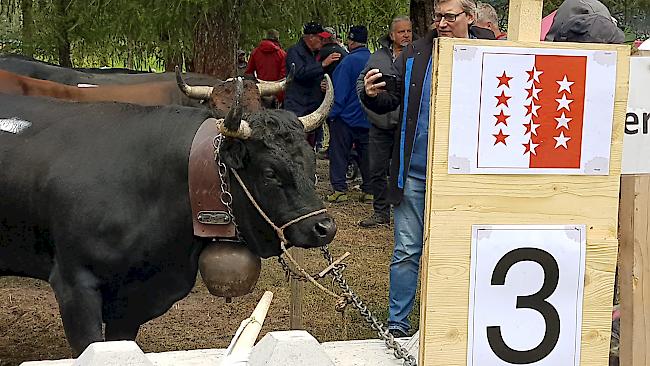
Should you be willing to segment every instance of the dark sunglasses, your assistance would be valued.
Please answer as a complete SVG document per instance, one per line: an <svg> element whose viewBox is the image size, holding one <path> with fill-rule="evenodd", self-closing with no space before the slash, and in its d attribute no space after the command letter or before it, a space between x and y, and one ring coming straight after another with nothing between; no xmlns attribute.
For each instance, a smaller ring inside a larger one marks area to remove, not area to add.
<svg viewBox="0 0 650 366"><path fill-rule="evenodd" d="M465 13L465 10L457 14L451 13L434 13L433 18L435 22L439 22L444 18L446 22L450 23L455 22L458 16Z"/></svg>

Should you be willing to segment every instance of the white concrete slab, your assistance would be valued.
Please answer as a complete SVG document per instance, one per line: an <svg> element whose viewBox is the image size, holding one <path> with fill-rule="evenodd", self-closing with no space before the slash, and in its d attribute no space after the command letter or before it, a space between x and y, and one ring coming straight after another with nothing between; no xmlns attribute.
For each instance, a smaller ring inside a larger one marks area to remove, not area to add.
<svg viewBox="0 0 650 366"><path fill-rule="evenodd" d="M393 355L384 345L383 341L376 339L360 340L327 342L320 344L320 348L335 366L403 366L403 361L396 359ZM225 349L198 349L200 350L179 351L144 354L154 366L218 366L225 353ZM21 366L73 366L75 360L32 361L22 363ZM398 340L409 352L417 357L419 342L419 331L411 338L402 338ZM313 361L312 354L308 354L308 366L317 366ZM289 366L294 364L286 363L271 363L267 366ZM303 331L291 331L287 332L271 332L267 334L278 333L293 333L298 332L301 337L303 332L309 334ZM298 363L297 365L303 365L306 363Z"/></svg>
<svg viewBox="0 0 650 366"><path fill-rule="evenodd" d="M335 365L316 339L310 334L302 329L295 331L268 332L253 348L249 360L249 366L270 366L274 365L291 366L302 366L308 364L311 366L335 366Z"/></svg>

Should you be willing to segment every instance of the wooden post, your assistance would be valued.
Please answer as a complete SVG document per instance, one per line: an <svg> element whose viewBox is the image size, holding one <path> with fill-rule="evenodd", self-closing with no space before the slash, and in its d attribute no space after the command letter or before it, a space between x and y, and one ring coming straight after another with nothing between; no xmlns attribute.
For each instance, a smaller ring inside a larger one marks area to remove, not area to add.
<svg viewBox="0 0 650 366"><path fill-rule="evenodd" d="M650 292L650 177L647 166L647 155L638 149L648 143L644 133L633 133L626 136L624 162L626 163L624 173L629 173L621 177L621 196L619 216L619 275L621 312L619 357L621 366L650 366ZM630 82L630 97L628 112L641 117L648 112L647 95L643 92L650 78L646 66L649 62L645 58L633 58ZM643 131L643 124L639 123L640 131Z"/></svg>
<svg viewBox="0 0 650 366"><path fill-rule="evenodd" d="M518 41L539 41L541 32L542 6L543 0L511 0L509 6L508 39Z"/></svg>
<svg viewBox="0 0 650 366"><path fill-rule="evenodd" d="M620 223L620 237L619 264L621 313L620 365L631 366L641 366L650 365L650 354L647 349L650 345L650 257L649 239L650 229L650 175L631 175L622 177L621 188Z"/></svg>
<svg viewBox="0 0 650 366"><path fill-rule="evenodd" d="M304 290L304 282L292 279L290 281L291 294L290 311L290 329L295 329L299 330L304 329L302 316L303 312L302 307L302 302ZM302 249L298 248L291 248L291 254L296 261L301 267L304 266L304 255Z"/></svg>

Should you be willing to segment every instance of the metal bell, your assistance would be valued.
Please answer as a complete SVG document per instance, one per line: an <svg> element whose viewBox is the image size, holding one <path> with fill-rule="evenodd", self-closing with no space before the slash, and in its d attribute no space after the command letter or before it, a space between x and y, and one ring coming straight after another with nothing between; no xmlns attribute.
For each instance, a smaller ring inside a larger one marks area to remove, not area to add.
<svg viewBox="0 0 650 366"><path fill-rule="evenodd" d="M211 294L220 297L225 297L227 302L230 302L230 298L245 295L252 291L259 277L261 268L261 258L249 251L244 244L225 242L215 242L206 246L201 253L199 259L199 270L204 283Z"/></svg>

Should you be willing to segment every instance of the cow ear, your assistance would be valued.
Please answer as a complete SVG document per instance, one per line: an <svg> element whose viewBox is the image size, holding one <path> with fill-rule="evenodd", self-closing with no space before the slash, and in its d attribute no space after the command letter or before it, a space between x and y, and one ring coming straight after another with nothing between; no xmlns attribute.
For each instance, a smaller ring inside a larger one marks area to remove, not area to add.
<svg viewBox="0 0 650 366"><path fill-rule="evenodd" d="M220 151L220 155L221 161L225 163L229 168L238 169L243 168L244 162L247 158L247 151L246 147L244 143L238 139L228 138L221 147Z"/></svg>

